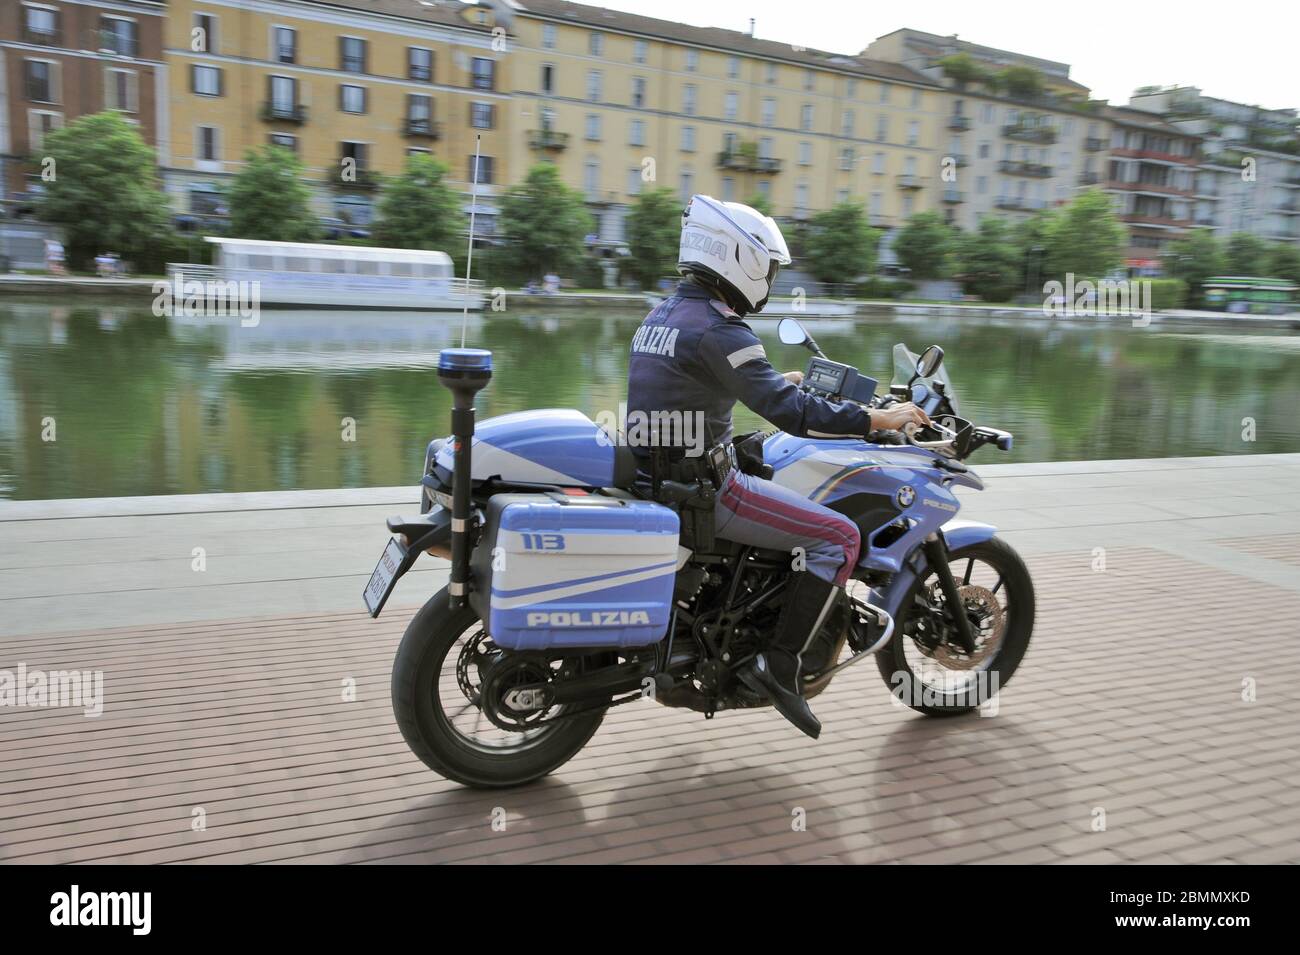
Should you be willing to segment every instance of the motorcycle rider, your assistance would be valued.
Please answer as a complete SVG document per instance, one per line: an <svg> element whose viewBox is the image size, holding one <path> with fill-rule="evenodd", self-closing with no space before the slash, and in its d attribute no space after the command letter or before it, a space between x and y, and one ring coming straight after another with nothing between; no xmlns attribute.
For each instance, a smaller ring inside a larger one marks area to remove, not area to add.
<svg viewBox="0 0 1300 955"><path fill-rule="evenodd" d="M678 266L682 279L675 293L650 311L633 339L629 363L628 418L673 420L672 413L702 416L706 438L715 451L722 446L732 463L732 409L737 401L787 433L813 437L862 437L876 430L899 430L909 423L929 424L926 413L908 402L869 411L854 403L836 403L800 389L801 372L778 373L768 360L762 344L743 318L764 308L779 268L792 260L775 220L746 205L694 194L683 213ZM805 734L817 738L821 725L802 696L801 659L843 590L859 557L860 535L855 524L842 515L781 486L732 466L726 473L700 470L702 460L718 460L710 451L692 461L685 441L655 436L684 478L707 473L717 488L713 518L717 536L737 543L802 552L806 569L793 573L774 639L739 675L749 689L769 697L777 710ZM641 471L649 475L657 459L651 448L633 443Z"/></svg>

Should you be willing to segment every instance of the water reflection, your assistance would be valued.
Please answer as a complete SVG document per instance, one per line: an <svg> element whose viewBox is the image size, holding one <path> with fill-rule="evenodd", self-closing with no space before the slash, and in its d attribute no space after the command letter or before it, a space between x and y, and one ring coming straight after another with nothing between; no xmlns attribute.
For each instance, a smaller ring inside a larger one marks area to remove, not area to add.
<svg viewBox="0 0 1300 955"><path fill-rule="evenodd" d="M460 314L266 310L258 325L154 317L146 307L24 302L0 305L0 496L18 499L409 484L417 480L422 448L430 435L446 431L450 404L434 373L438 351L461 340ZM1293 338L1105 327L1050 322L912 314L860 321L810 319L806 324L825 352L887 382L893 342L942 343L965 415L1017 433L1013 456L983 450L974 463L1288 451L1300 449L1300 353ZM497 372L478 403L484 416L535 407L576 407L591 415L616 408L625 395L627 345L642 315L638 310L547 311L516 299L510 311L469 316L466 343L492 349ZM774 319L753 322L778 368L803 367L808 353L777 343ZM1241 440L1245 418L1255 420L1256 441ZM738 426L762 427L757 417L742 411Z"/></svg>

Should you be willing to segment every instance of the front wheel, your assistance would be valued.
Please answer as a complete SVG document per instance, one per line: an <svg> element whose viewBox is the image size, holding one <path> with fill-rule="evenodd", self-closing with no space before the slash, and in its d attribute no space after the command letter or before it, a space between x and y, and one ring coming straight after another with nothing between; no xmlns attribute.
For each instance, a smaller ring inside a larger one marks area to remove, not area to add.
<svg viewBox="0 0 1300 955"><path fill-rule="evenodd" d="M493 715L484 713L485 699L504 699L509 693L511 680L518 685L546 682L548 663L514 656L496 647L471 608L451 609L446 588L433 596L421 609L407 627L394 662L391 688L394 716L410 750L428 766L448 779L477 788L498 788L522 785L554 771L575 755L593 735L603 719L604 709L566 715L561 705L529 713L521 708L513 718L498 705Z"/></svg>
<svg viewBox="0 0 1300 955"><path fill-rule="evenodd" d="M936 575L931 570L914 582L901 603L893 639L875 656L880 673L896 698L910 707L928 715L954 715L970 711L995 695L1011 678L1027 650L1034 623L1035 601L1032 580L1021 557L1001 539L994 538L950 552L948 561L977 641L974 654L962 651Z"/></svg>

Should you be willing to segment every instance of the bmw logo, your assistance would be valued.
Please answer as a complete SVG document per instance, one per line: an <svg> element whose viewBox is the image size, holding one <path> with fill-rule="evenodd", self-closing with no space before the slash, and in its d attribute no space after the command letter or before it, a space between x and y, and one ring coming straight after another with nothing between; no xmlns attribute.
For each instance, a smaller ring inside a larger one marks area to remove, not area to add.
<svg viewBox="0 0 1300 955"><path fill-rule="evenodd" d="M915 502L915 491L911 486L905 485L898 489L896 493L896 501L900 508L908 508Z"/></svg>

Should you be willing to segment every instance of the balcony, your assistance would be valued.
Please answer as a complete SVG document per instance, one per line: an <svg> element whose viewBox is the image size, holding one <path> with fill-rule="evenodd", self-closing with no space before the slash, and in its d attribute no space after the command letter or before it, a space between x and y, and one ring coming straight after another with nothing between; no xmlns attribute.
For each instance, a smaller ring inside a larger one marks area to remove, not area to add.
<svg viewBox="0 0 1300 955"><path fill-rule="evenodd" d="M51 32L34 30L25 27L22 34L23 42L33 45L51 47L58 47L62 45L62 36L61 31L55 30Z"/></svg>
<svg viewBox="0 0 1300 955"><path fill-rule="evenodd" d="M956 167L965 167L969 165L969 158L964 154L953 154L946 158L951 158Z"/></svg>
<svg viewBox="0 0 1300 955"><path fill-rule="evenodd" d="M308 108L300 104L279 103L273 102L263 102L260 115L263 121L272 122L284 122L301 125L307 121Z"/></svg>
<svg viewBox="0 0 1300 955"><path fill-rule="evenodd" d="M528 135L528 143L531 149L542 150L561 151L567 148L570 134L549 129L540 130L529 130Z"/></svg>
<svg viewBox="0 0 1300 955"><path fill-rule="evenodd" d="M966 116L958 114L954 114L948 118L947 129L954 131L965 131L970 129L972 124L970 118Z"/></svg>
<svg viewBox="0 0 1300 955"><path fill-rule="evenodd" d="M1215 220L1211 217L1202 216L1195 219L1195 226L1214 228L1215 226Z"/></svg>
<svg viewBox="0 0 1300 955"><path fill-rule="evenodd" d="M947 204L959 204L963 202L964 198L962 193L956 190L948 189L942 193L942 201Z"/></svg>
<svg viewBox="0 0 1300 955"><path fill-rule="evenodd" d="M1049 178L1052 174L1052 167L1045 165L1031 162L1021 161L1001 160L998 166L1000 172L1012 175L1017 175L1035 178Z"/></svg>
<svg viewBox="0 0 1300 955"><path fill-rule="evenodd" d="M782 167L782 161L776 158L758 155L756 149L751 148L747 149L743 144L740 148L720 152L717 156L716 167L730 170L769 173L779 172Z"/></svg>
<svg viewBox="0 0 1300 955"><path fill-rule="evenodd" d="M995 202L995 207L999 209L1022 211L1027 211L1029 207L1027 200L1015 197L1000 197Z"/></svg>
<svg viewBox="0 0 1300 955"><path fill-rule="evenodd" d="M1178 219L1165 215L1153 215L1145 213L1126 212L1121 214L1120 218L1125 222L1136 225L1146 225L1163 227L1173 229L1184 229L1192 226L1193 221L1189 219Z"/></svg>
<svg viewBox="0 0 1300 955"><path fill-rule="evenodd" d="M1002 126L1002 135L1007 138L1045 144L1055 143L1059 135L1054 127L1016 123Z"/></svg>
<svg viewBox="0 0 1300 955"><path fill-rule="evenodd" d="M418 118L408 117L403 120L402 135L407 138L419 138L433 140L441 139L443 123L429 118Z"/></svg>
<svg viewBox="0 0 1300 955"><path fill-rule="evenodd" d="M913 190L922 188L921 178L913 174L905 173L897 176L897 184L900 189Z"/></svg>
<svg viewBox="0 0 1300 955"><path fill-rule="evenodd" d="M1106 148L1106 144L1102 139L1094 137L1089 137L1085 139L1084 147L1085 151L1092 152L1097 152L1102 151Z"/></svg>
<svg viewBox="0 0 1300 955"><path fill-rule="evenodd" d="M1100 174L1093 172L1083 172L1078 178L1079 185L1090 186L1099 184L1101 180Z"/></svg>
<svg viewBox="0 0 1300 955"><path fill-rule="evenodd" d="M379 184L379 178L377 174L366 168L358 166L349 171L343 164L344 157L340 157L338 164L333 174L333 181L335 185L346 188L361 189L369 190L377 188Z"/></svg>
<svg viewBox="0 0 1300 955"><path fill-rule="evenodd" d="M1300 215L1300 205L1293 201L1280 203L1277 208L1280 213L1287 215Z"/></svg>

